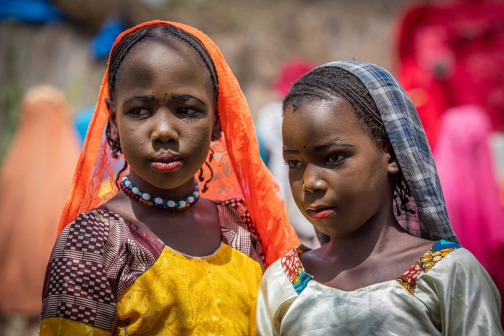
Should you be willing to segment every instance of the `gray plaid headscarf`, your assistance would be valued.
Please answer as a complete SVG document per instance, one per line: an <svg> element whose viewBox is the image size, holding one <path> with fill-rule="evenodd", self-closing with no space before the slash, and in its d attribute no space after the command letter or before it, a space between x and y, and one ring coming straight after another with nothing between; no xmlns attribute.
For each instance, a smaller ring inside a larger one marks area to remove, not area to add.
<svg viewBox="0 0 504 336"><path fill-rule="evenodd" d="M408 204L408 208L414 210L414 214L404 211L399 215L394 211L396 218L401 226L413 235L432 240L445 239L458 244L458 240L450 224L440 183L433 157L420 120L416 110L410 99L395 78L387 71L376 65L364 62L354 61L337 61L322 65L322 67L329 66L341 68L355 75L367 88L377 106L405 179L414 197Z"/></svg>

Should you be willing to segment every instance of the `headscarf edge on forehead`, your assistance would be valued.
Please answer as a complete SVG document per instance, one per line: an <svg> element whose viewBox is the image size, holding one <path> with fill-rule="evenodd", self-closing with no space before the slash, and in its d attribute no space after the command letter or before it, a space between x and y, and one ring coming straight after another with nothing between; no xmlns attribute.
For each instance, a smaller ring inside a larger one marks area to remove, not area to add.
<svg viewBox="0 0 504 336"><path fill-rule="evenodd" d="M458 240L450 224L440 183L432 153L428 144L421 122L414 106L404 90L393 76L386 70L374 64L357 61L337 61L324 64L318 67L331 66L341 68L356 76L368 90L377 106L406 181L411 190L418 213L419 224L412 222L405 227L410 233L428 239L435 240L444 239L458 243ZM420 226L415 230L414 225Z"/></svg>
<svg viewBox="0 0 504 336"><path fill-rule="evenodd" d="M278 187L271 174L261 160L253 122L244 96L237 81L218 48L208 36L197 29L183 24L172 22L155 20L138 25L120 34L117 38L111 50L110 55L118 43L127 35L143 27L158 25L171 25L183 30L197 38L204 45L213 61L217 71L219 91L218 97L219 105L219 114L223 130L225 142L231 165L237 177L240 189L256 230L261 238L266 258L266 265L270 264L299 243L297 236L288 221ZM88 182L93 172L95 159L100 154L103 147L102 134L108 119L104 98L109 97L108 86L108 66L100 86L97 104L88 128L86 139L76 169L70 193L67 199L60 221L58 233L79 214L80 204L84 199ZM222 111L233 111L233 115L229 115Z"/></svg>

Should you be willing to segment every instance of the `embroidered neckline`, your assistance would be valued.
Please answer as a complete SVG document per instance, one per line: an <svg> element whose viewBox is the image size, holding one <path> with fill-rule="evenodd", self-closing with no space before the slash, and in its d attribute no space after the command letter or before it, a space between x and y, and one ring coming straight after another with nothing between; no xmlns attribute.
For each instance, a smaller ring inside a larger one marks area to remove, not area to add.
<svg viewBox="0 0 504 336"><path fill-rule="evenodd" d="M281 258L281 262L283 270L285 274L291 283L294 289L298 295L305 289L309 282L314 277L305 272L305 270L299 258L299 255L311 249L303 245L300 245L288 252L285 256Z"/></svg>
<svg viewBox="0 0 504 336"><path fill-rule="evenodd" d="M423 273L429 272L436 264L450 253L462 247L458 244L444 240L439 240L407 271L398 278L396 280L400 285L414 296L416 285L416 279ZM303 245L300 245L287 253L281 260L282 269L298 295L306 288L309 282L314 277L306 272L300 260L299 255L311 249Z"/></svg>
<svg viewBox="0 0 504 336"><path fill-rule="evenodd" d="M413 295L415 294L416 284L416 279L423 273L429 272L437 263L443 259L450 253L460 248L464 248L460 245L443 239L438 241L406 272L397 279L397 282L404 288Z"/></svg>

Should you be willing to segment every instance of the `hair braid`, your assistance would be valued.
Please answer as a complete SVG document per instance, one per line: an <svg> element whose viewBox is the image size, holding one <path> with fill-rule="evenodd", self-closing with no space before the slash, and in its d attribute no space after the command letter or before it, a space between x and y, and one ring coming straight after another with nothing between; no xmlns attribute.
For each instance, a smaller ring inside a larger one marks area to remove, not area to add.
<svg viewBox="0 0 504 336"><path fill-rule="evenodd" d="M117 74L119 70L121 64L130 50L140 41L145 38L152 28L153 27L146 27L146 28L138 30L122 39L114 49L111 55L110 60L108 72L108 78L109 92L110 96L114 101L115 97L115 89L117 78Z"/></svg>

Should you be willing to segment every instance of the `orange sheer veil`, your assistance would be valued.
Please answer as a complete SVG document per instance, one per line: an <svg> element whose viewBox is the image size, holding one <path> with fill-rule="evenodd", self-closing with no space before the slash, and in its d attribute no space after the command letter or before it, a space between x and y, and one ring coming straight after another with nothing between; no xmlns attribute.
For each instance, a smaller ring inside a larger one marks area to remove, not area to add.
<svg viewBox="0 0 504 336"><path fill-rule="evenodd" d="M255 136L255 129L246 100L234 75L217 47L209 37L195 28L178 23L162 21L151 21L137 26L122 33L116 40L113 47L128 34L143 27L151 25L173 25L191 34L201 41L209 53L215 65L218 77L218 111L223 131L222 139L212 143L214 158L210 164L214 173L214 179L208 184L209 189L203 196L210 199L225 199L235 197L243 198L257 231L261 238L266 256L266 265L269 265L299 243L298 239L286 216L278 185L260 158L258 143ZM80 213L87 211L100 205L114 195L117 191L115 184L114 167L119 159L113 159L106 138L104 130L108 119L108 112L104 99L109 97L107 76L108 68L102 81L96 107L89 126L85 142L76 169L71 189L60 221L58 233ZM103 192L102 183L107 185L108 192ZM210 175L205 170L205 176Z"/></svg>

